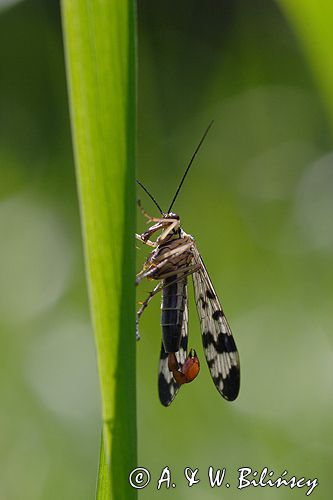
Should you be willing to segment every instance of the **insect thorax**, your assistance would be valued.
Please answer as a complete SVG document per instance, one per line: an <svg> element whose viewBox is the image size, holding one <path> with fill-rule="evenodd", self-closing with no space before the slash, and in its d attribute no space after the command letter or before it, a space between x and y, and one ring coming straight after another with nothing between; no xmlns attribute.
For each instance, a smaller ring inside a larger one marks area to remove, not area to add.
<svg viewBox="0 0 333 500"><path fill-rule="evenodd" d="M157 246L157 248L151 253L146 262L145 267L147 270L156 267L156 272L150 275L151 278L156 279L163 279L171 273L181 272L185 268L186 268L192 264L194 259L192 247L194 240L192 236L187 234L181 229L179 233L170 235L167 239Z"/></svg>

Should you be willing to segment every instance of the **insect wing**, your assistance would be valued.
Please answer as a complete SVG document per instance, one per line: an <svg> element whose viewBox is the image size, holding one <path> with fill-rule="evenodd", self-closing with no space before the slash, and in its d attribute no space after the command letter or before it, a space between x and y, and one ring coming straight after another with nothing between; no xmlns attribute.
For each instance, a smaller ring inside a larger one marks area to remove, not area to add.
<svg viewBox="0 0 333 500"><path fill-rule="evenodd" d="M174 378L172 372L170 372L168 365L168 353L166 353L162 341L158 374L158 389L160 402L165 406L169 406L175 397L180 387ZM175 353L178 362L181 368L185 362L187 355L188 331L188 299L187 284L184 289L185 296L184 305L184 309L182 321L181 338L179 351Z"/></svg>
<svg viewBox="0 0 333 500"><path fill-rule="evenodd" d="M224 313L201 257L197 251L196 260L200 262L201 266L199 270L192 275L194 285L196 305L201 325L203 346L208 366L212 377L217 389L226 400L232 401L237 397L240 385L240 369L238 352L231 331Z"/></svg>

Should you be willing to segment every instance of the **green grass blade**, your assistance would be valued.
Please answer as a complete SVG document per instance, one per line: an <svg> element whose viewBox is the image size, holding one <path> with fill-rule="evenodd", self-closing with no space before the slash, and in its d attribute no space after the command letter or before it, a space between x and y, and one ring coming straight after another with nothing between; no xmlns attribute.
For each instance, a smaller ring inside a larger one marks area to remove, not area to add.
<svg viewBox="0 0 333 500"><path fill-rule="evenodd" d="M279 0L279 2L289 20L294 27L304 47L305 51L314 71L314 75L318 83L330 114L332 125L333 123L333 69L332 58L333 36L332 24L333 16L333 3L326 0Z"/></svg>
<svg viewBox="0 0 333 500"><path fill-rule="evenodd" d="M128 473L136 464L136 404L135 381L135 293L134 286L135 264L134 242L135 198L135 116L136 112L135 91L135 13L133 0L86 0L62 0L63 25L77 181L79 194L88 285L92 318L97 348L98 364L102 399L103 431L97 498L114 498L118 500L136 498L136 492L128 486Z"/></svg>
<svg viewBox="0 0 333 500"><path fill-rule="evenodd" d="M97 483L96 500L108 500L113 497L111 497L111 489L109 468L105 451L104 444L103 432L102 431L100 450L100 458L98 474Z"/></svg>

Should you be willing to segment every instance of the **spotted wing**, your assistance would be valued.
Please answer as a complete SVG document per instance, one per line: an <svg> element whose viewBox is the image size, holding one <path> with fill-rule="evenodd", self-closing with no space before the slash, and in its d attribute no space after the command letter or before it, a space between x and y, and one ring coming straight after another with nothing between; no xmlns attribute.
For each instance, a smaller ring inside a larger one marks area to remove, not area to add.
<svg viewBox="0 0 333 500"><path fill-rule="evenodd" d="M165 406L169 406L175 397L180 387L174 378L168 367L168 354L166 353L162 341L158 374L158 389L160 402ZM181 339L179 351L175 354L180 367L184 364L187 356L188 330L188 297L187 284L184 290L185 295L184 300L184 308L181 335Z"/></svg>
<svg viewBox="0 0 333 500"><path fill-rule="evenodd" d="M201 325L203 346L208 366L212 377L217 389L224 398L230 401L235 400L238 394L240 385L240 369L238 352L228 323L204 264L201 257L195 248L195 260L201 265L199 270L192 275L194 285L196 305Z"/></svg>

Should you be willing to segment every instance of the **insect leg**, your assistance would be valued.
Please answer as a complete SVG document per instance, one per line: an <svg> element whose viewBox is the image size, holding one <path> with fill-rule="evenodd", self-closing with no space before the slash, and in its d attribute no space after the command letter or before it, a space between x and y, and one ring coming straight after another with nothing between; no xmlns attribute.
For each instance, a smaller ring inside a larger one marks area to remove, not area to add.
<svg viewBox="0 0 333 500"><path fill-rule="evenodd" d="M137 203L142 215L148 219L148 221L152 221L154 218L147 213L144 209L141 204L141 199L140 201L138 198Z"/></svg>
<svg viewBox="0 0 333 500"><path fill-rule="evenodd" d="M177 279L165 285L162 281L158 283L155 287L149 294L146 300L142 303L140 308L137 314L139 320L144 310L147 306L150 301L156 293L169 286L192 274L198 270L198 263L197 265L185 267L182 271L183 274ZM179 275L179 271L176 270L169 273L164 276L163 275L163 279L175 275Z"/></svg>
<svg viewBox="0 0 333 500"><path fill-rule="evenodd" d="M142 303L140 308L137 313L136 322L136 337L138 341L140 338L138 324L139 326L139 321L142 314L155 294L156 294L166 287L171 285L192 274L198 270L198 263L197 265L185 267L183 270L183 274L177 279L165 285L162 281L158 283L155 287L149 294L145 301ZM165 275L165 278L170 277L174 275L179 275L179 271L174 271Z"/></svg>
<svg viewBox="0 0 333 500"><path fill-rule="evenodd" d="M140 339L139 328L139 321L142 314L155 294L159 292L163 287L163 282L159 282L149 294L145 301L142 303L140 308L137 313L136 318L136 339L138 340Z"/></svg>
<svg viewBox="0 0 333 500"><path fill-rule="evenodd" d="M151 268L147 270L142 270L141 272L137 274L136 279L136 285L138 285L142 279L149 277L164 266L166 263L167 265L168 260L171 256L175 256L180 255L190 248L192 245L192 243L188 243L167 252L163 255L164 259L153 267L149 267Z"/></svg>
<svg viewBox="0 0 333 500"><path fill-rule="evenodd" d="M150 241L152 240L147 239L143 239L142 237L143 236L136 233L135 234L136 239L140 240L140 241L148 246L155 248L158 246L157 243Z"/></svg>
<svg viewBox="0 0 333 500"><path fill-rule="evenodd" d="M142 214L142 215L148 219L148 223L151 222L163 222L167 221L167 222L175 220L173 219L167 219L162 217L158 217L150 216L143 208L140 200L137 200L137 203Z"/></svg>
<svg viewBox="0 0 333 500"><path fill-rule="evenodd" d="M172 222L170 224L161 234L158 238L157 240L159 244L163 243L163 242L169 234L171 232L178 227L179 227L180 223L179 220L173 220L171 219Z"/></svg>
<svg viewBox="0 0 333 500"><path fill-rule="evenodd" d="M142 206L140 200L138 200L137 203L141 213L142 213L142 215L148 219L148 223L151 222L169 221L175 219L167 219L163 217L155 217L151 215L148 214Z"/></svg>
<svg viewBox="0 0 333 500"><path fill-rule="evenodd" d="M137 236L144 242L150 238L155 232L162 230L169 224L170 224L170 220L162 219L153 219L156 223L141 234Z"/></svg>
<svg viewBox="0 0 333 500"><path fill-rule="evenodd" d="M162 217L155 217L148 214L143 208L140 200L137 200L137 203L142 214L142 215L148 219L147 223L152 222L163 222L168 221L166 222L174 221L174 219L170 219Z"/></svg>
<svg viewBox="0 0 333 500"><path fill-rule="evenodd" d="M189 266L188 266L182 269L181 273L186 273L181 275L179 279L182 279L192 274L200 269L200 263ZM174 275L178 275L180 274L179 270L174 270L176 271L170 271L169 273L163 274L163 279L165 279ZM168 285L175 283L173 282ZM178 281L180 280L175 280Z"/></svg>
<svg viewBox="0 0 333 500"><path fill-rule="evenodd" d="M194 244L191 242L189 242L175 248L174 249L167 252L163 253L163 261L161 262L165 263L170 257L175 256L179 256L181 255L190 248ZM155 267L160 266L161 263L160 263Z"/></svg>

